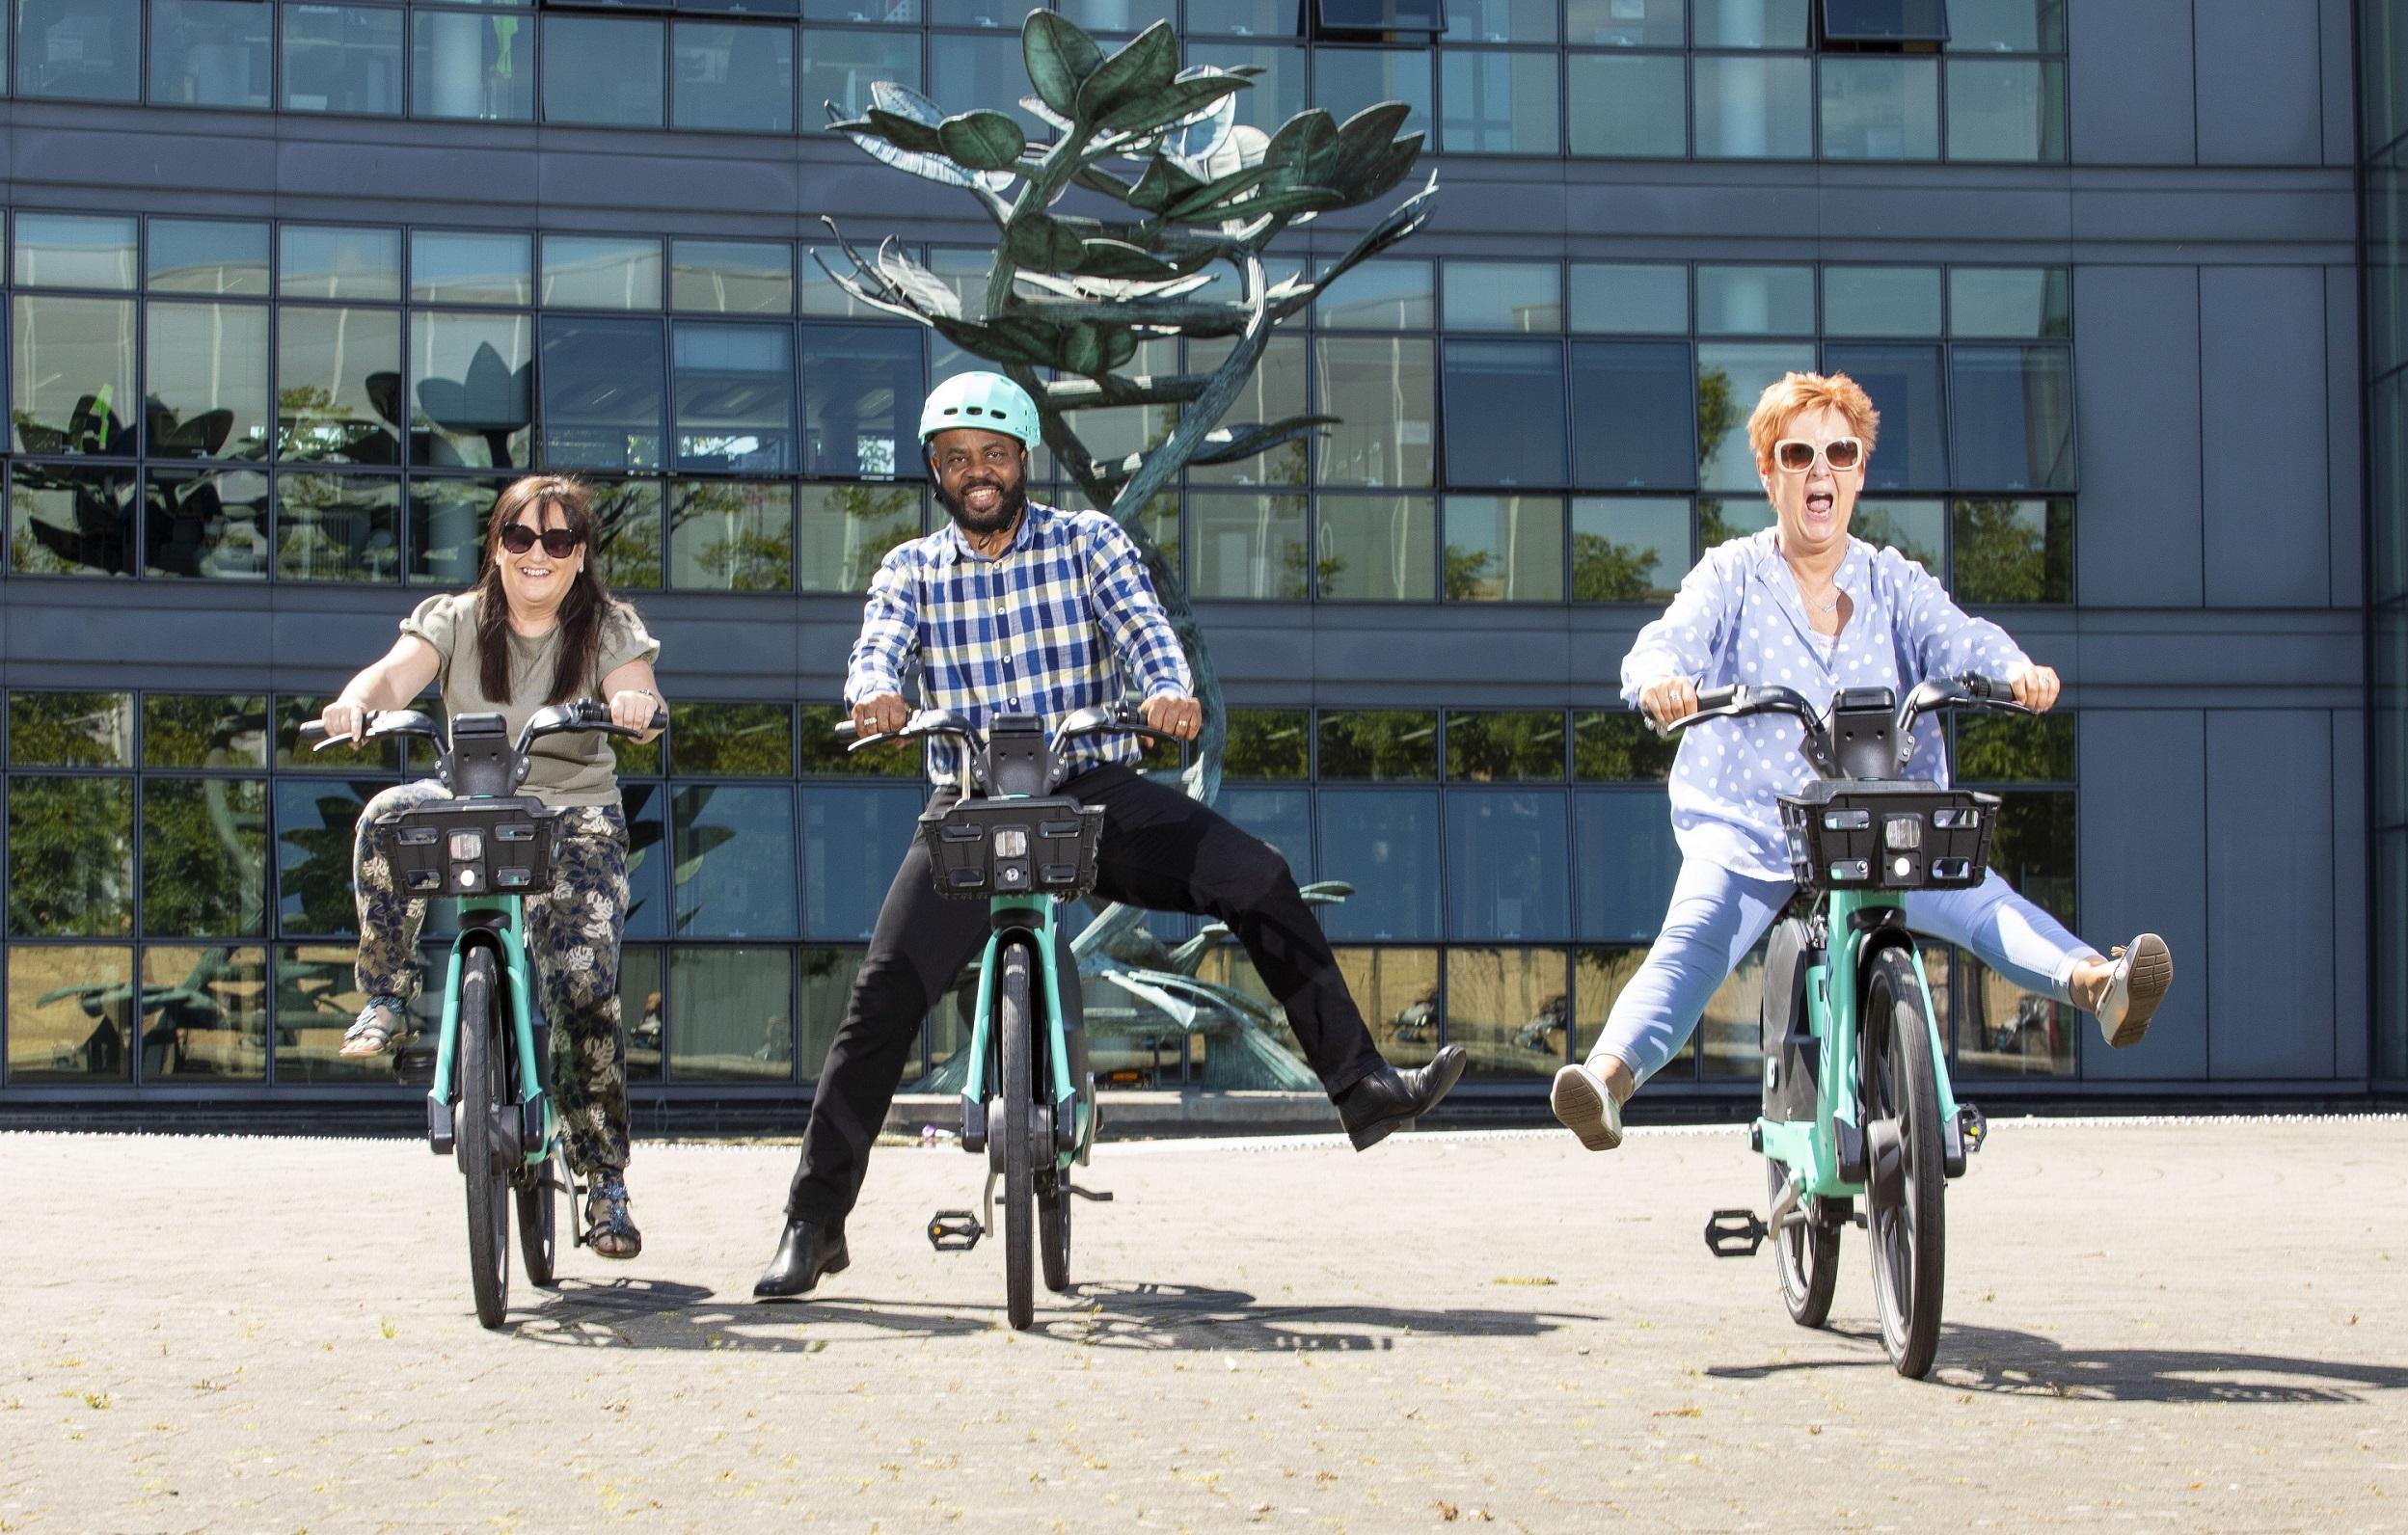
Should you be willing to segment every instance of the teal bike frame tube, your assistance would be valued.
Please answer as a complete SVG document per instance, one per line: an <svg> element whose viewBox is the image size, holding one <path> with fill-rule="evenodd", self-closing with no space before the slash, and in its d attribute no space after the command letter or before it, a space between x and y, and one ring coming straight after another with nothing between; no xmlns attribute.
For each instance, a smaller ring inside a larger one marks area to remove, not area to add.
<svg viewBox="0 0 2408 1535"><path fill-rule="evenodd" d="M1041 972L1040 984L1047 1033L1052 1104L1073 1101L1076 1090L1070 1080L1058 963L1055 902L1048 899L1033 904L1019 897L995 900L990 910L998 923L983 953L963 1097L971 1103L983 1102L988 1094L987 1067L993 1039L994 978L998 975L1005 946L1023 942L1030 950L1032 968ZM1067 1166L1068 1152L1057 1157Z"/></svg>
<svg viewBox="0 0 2408 1535"><path fill-rule="evenodd" d="M499 980L510 997L512 1029L519 1046L519 1101L542 1103L544 1134L540 1142L526 1152L525 1159L530 1166L543 1162L556 1126L555 1108L544 1085L545 1063L537 1062L528 982L532 977L523 936L522 902L511 902L496 905L463 906L458 916L466 929L455 940L449 956L431 1098L448 1108L456 1104L457 1094L452 1089L459 1025L458 1001L466 956L473 947L491 945L497 947Z"/></svg>

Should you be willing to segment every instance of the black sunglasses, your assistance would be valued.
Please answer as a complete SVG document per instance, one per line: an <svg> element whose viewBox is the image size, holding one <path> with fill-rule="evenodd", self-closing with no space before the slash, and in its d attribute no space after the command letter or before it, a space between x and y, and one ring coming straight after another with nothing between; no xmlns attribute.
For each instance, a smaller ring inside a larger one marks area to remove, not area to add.
<svg viewBox="0 0 2408 1535"><path fill-rule="evenodd" d="M547 555L555 559L565 559L583 543L583 534L568 528L550 528L539 533L526 525L514 523L504 526L500 533L501 545L510 554L524 554L529 552L540 539Z"/></svg>

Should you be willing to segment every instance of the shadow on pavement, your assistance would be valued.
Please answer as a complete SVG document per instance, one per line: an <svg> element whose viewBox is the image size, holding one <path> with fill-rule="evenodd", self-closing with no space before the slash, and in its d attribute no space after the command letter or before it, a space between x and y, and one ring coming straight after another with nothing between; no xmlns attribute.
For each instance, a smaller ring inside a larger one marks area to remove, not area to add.
<svg viewBox="0 0 2408 1535"><path fill-rule="evenodd" d="M844 1344L977 1335L1001 1328L1001 1302L964 1305L877 1304L833 1293L797 1305L724 1299L706 1287L660 1280L566 1279L535 1304L513 1308L511 1335L551 1346L812 1354ZM1386 1350L1407 1337L1534 1337L1596 1316L1571 1312L1396 1307L1362 1305L1260 1305L1249 1292L1155 1283L1106 1281L1077 1285L1063 1297L1041 1296L1033 1336L1088 1346L1155 1351L1249 1352L1357 1352ZM841 1293L843 1286L831 1279L823 1290Z"/></svg>
<svg viewBox="0 0 2408 1535"><path fill-rule="evenodd" d="M2367 1401L2366 1391L2408 1389L2408 1367L2260 1354L2148 1348L2081 1348L2016 1330L1945 1323L1932 1384L1962 1390L2078 1400L2169 1403L2355 1404ZM1822 1336L1850 1347L1845 1355L1751 1365L1709 1366L1704 1373L1717 1379L1755 1380L1794 1371L1888 1366L1876 1331L1830 1328Z"/></svg>

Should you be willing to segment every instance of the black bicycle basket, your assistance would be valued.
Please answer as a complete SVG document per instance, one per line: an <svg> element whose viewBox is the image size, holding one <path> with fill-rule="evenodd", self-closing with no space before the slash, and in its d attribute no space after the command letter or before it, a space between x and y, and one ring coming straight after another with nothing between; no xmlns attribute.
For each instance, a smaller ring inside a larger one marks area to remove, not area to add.
<svg viewBox="0 0 2408 1535"><path fill-rule="evenodd" d="M527 795L506 798L443 801L395 811L378 819L376 837L389 861L396 888L409 899L503 894L532 895L550 889L561 812Z"/></svg>
<svg viewBox="0 0 2408 1535"><path fill-rule="evenodd" d="M1096 851L1105 810L1063 797L967 800L922 814L917 832L929 850L933 881L941 894L969 900L1036 892L1069 900L1086 894L1095 884Z"/></svg>
<svg viewBox="0 0 2408 1535"><path fill-rule="evenodd" d="M1794 874L1800 885L1822 889L1880 889L1962 888L1981 884L1988 866L1992 829L2000 801L1997 795L1914 781L1820 781L1778 798Z"/></svg>

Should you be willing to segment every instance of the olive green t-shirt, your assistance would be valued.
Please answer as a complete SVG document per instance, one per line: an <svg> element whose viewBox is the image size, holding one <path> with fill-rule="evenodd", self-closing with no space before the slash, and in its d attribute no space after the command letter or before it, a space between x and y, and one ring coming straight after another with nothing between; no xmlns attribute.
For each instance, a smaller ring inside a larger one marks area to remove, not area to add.
<svg viewBox="0 0 2408 1535"><path fill-rule="evenodd" d="M533 639L504 630L511 651L509 673L513 697L506 705L484 696L476 628L477 593L431 596L399 624L400 631L428 642L441 658L438 681L448 718L476 714L501 714L512 739L548 700L561 641L559 628ZM596 731L554 735L535 742L525 791L550 806L617 805L620 800L610 738ZM656 659L660 648L632 607L615 602L602 628L596 668L582 696L597 695L601 679L632 660Z"/></svg>

